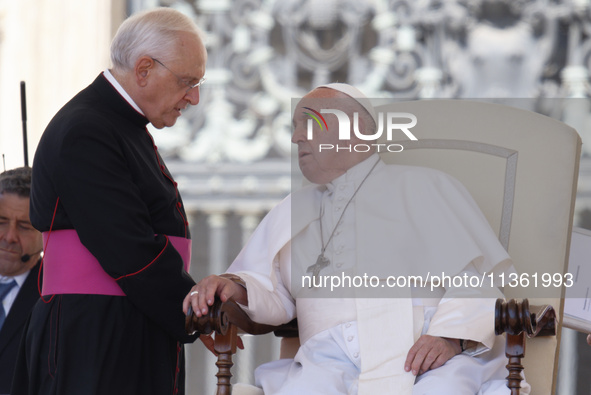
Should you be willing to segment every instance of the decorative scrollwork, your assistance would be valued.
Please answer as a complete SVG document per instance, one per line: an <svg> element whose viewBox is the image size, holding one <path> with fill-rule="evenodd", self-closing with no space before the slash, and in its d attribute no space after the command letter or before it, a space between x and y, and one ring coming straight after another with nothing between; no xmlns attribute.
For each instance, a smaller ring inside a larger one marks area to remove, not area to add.
<svg viewBox="0 0 591 395"><path fill-rule="evenodd" d="M556 334L556 314L552 306L530 307L528 299L523 299L522 303L512 299L506 302L502 299L497 299L495 309L495 333L498 335L505 333L512 335L518 335L524 332L528 337L543 336L552 336Z"/></svg>
<svg viewBox="0 0 591 395"><path fill-rule="evenodd" d="M336 81L353 83L371 97L391 97L408 99L437 97L496 98L525 97L536 98L560 94L572 97L589 96L590 8L588 1L482 0L280 0L161 0L161 4L185 10L193 16L205 31L208 50L207 83L203 86L199 117L191 117L188 131L178 125L185 139L171 138L172 132L157 137L166 141L159 145L173 149L162 151L186 161L219 162L254 162L278 155L289 160L289 123L276 121L291 113L290 99L300 97L316 85ZM210 147L210 141L221 138L229 142Z"/></svg>

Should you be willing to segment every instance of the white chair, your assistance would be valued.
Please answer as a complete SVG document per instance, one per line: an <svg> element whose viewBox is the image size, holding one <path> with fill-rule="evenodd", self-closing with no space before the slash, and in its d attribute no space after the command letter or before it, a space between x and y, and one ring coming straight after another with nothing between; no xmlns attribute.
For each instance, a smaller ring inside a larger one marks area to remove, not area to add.
<svg viewBox="0 0 591 395"><path fill-rule="evenodd" d="M560 321L563 304L563 288L542 288L539 282L543 273L565 273L567 269L568 255L573 216L581 141L577 133L562 122L528 111L496 104L455 100L431 100L392 103L376 107L377 113L402 112L414 114L418 120L412 131L419 141L409 141L401 132L399 141L380 141L385 144L400 143L404 148L403 152L381 154L386 162L436 168L452 175L465 185L476 201L512 258L518 272L529 279L529 288L522 279L518 287L504 287L507 298L529 298L531 305L552 305ZM556 336L529 339L525 369L528 381L532 387L532 395L546 395L554 392L559 346L560 324ZM208 319L202 318L198 324L202 330L232 328L232 322L245 330L264 331L272 328L258 327L233 307L223 307ZM221 356L219 394L229 394L231 353L235 352L235 338L225 335L218 345ZM533 281L537 272L539 286L533 287ZM195 320L188 320L189 327L196 324ZM228 331L235 334L235 328Z"/></svg>
<svg viewBox="0 0 591 395"><path fill-rule="evenodd" d="M418 121L412 132L420 140L411 142L401 139L404 151L383 156L387 162L432 167L452 175L464 184L476 201L512 258L519 273L530 280L529 287L505 287L504 293L507 298L528 298L531 305L552 305L561 320L562 314L564 288L543 288L539 280L543 273L566 273L576 193L581 141L575 130L560 121L532 112L497 104L456 100L432 100L394 103L376 108L378 112L407 112L415 114ZM532 385L532 395L546 395L554 392L559 348L560 330L559 325L557 336L529 339L524 364L528 382ZM533 278L538 273L538 287L533 287Z"/></svg>

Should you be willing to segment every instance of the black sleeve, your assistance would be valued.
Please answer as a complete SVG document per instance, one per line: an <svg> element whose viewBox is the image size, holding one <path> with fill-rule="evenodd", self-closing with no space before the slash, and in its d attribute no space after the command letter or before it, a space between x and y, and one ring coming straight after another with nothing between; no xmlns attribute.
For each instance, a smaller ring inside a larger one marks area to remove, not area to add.
<svg viewBox="0 0 591 395"><path fill-rule="evenodd" d="M192 341L196 338L187 336L184 330L184 316L182 312L182 300L194 284L192 278L184 271L182 259L164 234L155 235L148 206L136 182L139 177L131 172L125 146L115 131L104 127L104 123L86 120L76 125L75 132L67 133L63 141L52 178L62 207L86 248L96 257L105 271L116 280L131 302L147 316L154 321L175 338L181 341Z"/></svg>

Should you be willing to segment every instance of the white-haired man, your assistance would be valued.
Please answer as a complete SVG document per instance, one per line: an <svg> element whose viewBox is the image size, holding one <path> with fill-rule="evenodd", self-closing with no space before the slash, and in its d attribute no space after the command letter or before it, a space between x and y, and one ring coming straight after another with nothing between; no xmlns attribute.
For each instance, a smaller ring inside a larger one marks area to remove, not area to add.
<svg viewBox="0 0 591 395"><path fill-rule="evenodd" d="M179 306L194 282L186 272L190 258L190 238L187 219L177 185L164 164L146 127L149 122L158 129L174 125L182 110L199 102L199 87L203 80L207 54L197 27L188 17L173 9L159 8L131 16L120 27L111 45L112 68L101 73L92 84L77 95L57 113L44 132L35 155L31 199L31 223L44 234L43 299L36 305L27 328L13 383L12 394L56 394L63 395L96 394L184 394L184 370L183 343L195 340L184 332L184 318Z"/></svg>
<svg viewBox="0 0 591 395"><path fill-rule="evenodd" d="M420 286L387 287L392 277L422 276L427 281L426 273L443 273L459 276L510 270L511 261L475 203L461 184L447 175L432 169L384 164L365 138L376 130L375 114L369 100L354 87L343 84L330 84L313 90L298 103L294 113L292 142L298 146L299 167L311 184L293 193L267 215L225 275L208 277L198 283L185 298L184 310L191 306L198 316L206 313L217 293L223 301L232 298L241 303L254 321L272 324L286 323L297 316L301 346L294 359L275 361L258 368L255 374L258 385L268 394L278 395L313 394L434 394L440 395L509 394L503 379L506 374L501 338L496 338L493 331L494 299L501 294L496 288L483 289L436 287L432 293L421 293ZM339 140L340 125L336 116L318 116L337 109L351 118L349 140ZM334 288L332 279L344 279L358 277L352 284ZM371 278L371 286L362 281L364 274ZM355 123L366 136L355 133Z"/></svg>

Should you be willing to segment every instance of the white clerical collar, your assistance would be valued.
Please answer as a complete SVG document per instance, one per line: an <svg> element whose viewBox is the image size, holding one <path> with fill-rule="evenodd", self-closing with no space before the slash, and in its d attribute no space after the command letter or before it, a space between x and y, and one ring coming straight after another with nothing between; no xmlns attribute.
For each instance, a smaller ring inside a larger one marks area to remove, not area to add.
<svg viewBox="0 0 591 395"><path fill-rule="evenodd" d="M329 183L325 185L330 193L338 186L342 184L352 182L356 184L366 177L369 172L379 159L379 155L374 153L374 154L367 158L363 161L357 164L348 170L342 175L333 180Z"/></svg>
<svg viewBox="0 0 591 395"><path fill-rule="evenodd" d="M141 114L145 116L143 112L119 83L110 72L107 68L103 73L105 77L129 104L137 111Z"/></svg>

